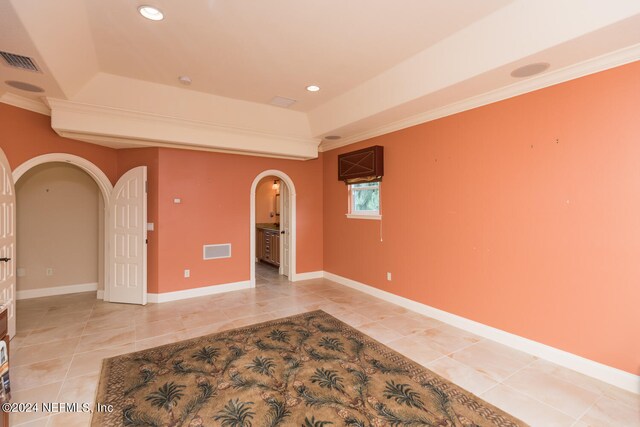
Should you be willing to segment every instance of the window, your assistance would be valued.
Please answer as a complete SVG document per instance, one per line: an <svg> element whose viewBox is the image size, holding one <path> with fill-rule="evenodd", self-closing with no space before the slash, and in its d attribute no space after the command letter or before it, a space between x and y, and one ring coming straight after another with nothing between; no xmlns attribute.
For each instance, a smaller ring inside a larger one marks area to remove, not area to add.
<svg viewBox="0 0 640 427"><path fill-rule="evenodd" d="M369 182L367 183L352 184L348 186L349 198L349 208L347 217L352 218L377 219L381 219L380 210L380 182Z"/></svg>

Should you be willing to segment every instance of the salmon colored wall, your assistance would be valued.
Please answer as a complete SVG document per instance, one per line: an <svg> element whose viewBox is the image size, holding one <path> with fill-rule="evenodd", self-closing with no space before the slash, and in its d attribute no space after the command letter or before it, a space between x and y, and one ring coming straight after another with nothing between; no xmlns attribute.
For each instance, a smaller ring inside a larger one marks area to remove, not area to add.
<svg viewBox="0 0 640 427"><path fill-rule="evenodd" d="M274 180L278 178L271 176L262 179L259 183L256 189L256 223L279 223L279 217L275 216L270 216L270 212L275 215L275 196L277 191L272 188Z"/></svg>
<svg viewBox="0 0 640 427"><path fill-rule="evenodd" d="M51 128L49 117L0 103L0 144L13 168L38 155L56 152L63 152L81 156L97 165L114 184L120 176L133 167L144 165L148 166L148 222L155 223L155 231L148 231L148 292L157 293L249 280L249 230L250 188L255 177L266 169L278 169L289 175L297 189L297 272L322 271L322 160L298 161L169 149L148 148L117 150L59 137ZM202 245L208 243L229 243L233 245L232 259L202 261ZM182 272L186 267L191 269L191 278L185 279ZM173 204L173 197L182 197L184 203L177 205Z"/></svg>
<svg viewBox="0 0 640 427"><path fill-rule="evenodd" d="M147 223L153 223L155 228L159 220L158 210L159 178L159 148L139 148L137 149L123 149L117 151L118 178L131 169L140 166L147 166L147 180L148 184L147 203ZM158 276L159 238L158 231L147 231L147 290L151 293L158 293Z"/></svg>
<svg viewBox="0 0 640 427"><path fill-rule="evenodd" d="M297 204L297 273L323 270L322 252L322 160L298 161L170 149L159 149L159 213L157 231L160 235L159 260L159 292L168 292L219 284L245 281L250 279L249 253L250 249L250 196L251 186L256 176L265 170L274 169L284 172L292 179L296 190ZM232 257L227 259L202 260L202 245L207 244L217 244L232 243ZM183 269L191 269L191 278L183 278ZM182 203L174 205L173 198L180 198Z"/></svg>
<svg viewBox="0 0 640 427"><path fill-rule="evenodd" d="M0 146L6 154L12 169L34 157L44 154L59 152L73 154L89 160L101 169L114 184L117 178L117 169L116 150L109 148L63 138L57 135L51 128L50 117L0 103Z"/></svg>
<svg viewBox="0 0 640 427"><path fill-rule="evenodd" d="M325 270L530 339L636 374L640 373L640 309L640 119L640 62L638 62L324 153L324 262ZM376 144L385 146L385 175L382 184L383 238L380 242L380 222L346 219L346 186L336 180L337 154ZM386 272L393 272L393 282L386 281Z"/></svg>

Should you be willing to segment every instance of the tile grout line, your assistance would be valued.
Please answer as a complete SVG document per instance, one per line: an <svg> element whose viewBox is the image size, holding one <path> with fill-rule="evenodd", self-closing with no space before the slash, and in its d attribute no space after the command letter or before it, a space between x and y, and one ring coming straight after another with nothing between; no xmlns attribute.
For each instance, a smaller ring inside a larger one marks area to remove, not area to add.
<svg viewBox="0 0 640 427"><path fill-rule="evenodd" d="M606 396L603 395L600 395L592 404L587 407L581 415L577 418L576 417L576 422L574 423L572 427L576 425L590 410L590 409L594 407L598 401L599 401Z"/></svg>
<svg viewBox="0 0 640 427"><path fill-rule="evenodd" d="M572 425L577 421L578 421L575 417L549 404L529 395L529 394L525 393L506 384L499 383L502 385L508 388L514 392L532 400L547 407L568 417L573 421Z"/></svg>
<svg viewBox="0 0 640 427"><path fill-rule="evenodd" d="M91 316L95 309L95 301L92 306L89 318L85 322L80 338L76 344L73 351L71 360L67 369L59 391L56 400L60 401L63 388L68 378L69 373L74 360L76 355L76 350L78 346L86 328L89 320L88 320Z"/></svg>

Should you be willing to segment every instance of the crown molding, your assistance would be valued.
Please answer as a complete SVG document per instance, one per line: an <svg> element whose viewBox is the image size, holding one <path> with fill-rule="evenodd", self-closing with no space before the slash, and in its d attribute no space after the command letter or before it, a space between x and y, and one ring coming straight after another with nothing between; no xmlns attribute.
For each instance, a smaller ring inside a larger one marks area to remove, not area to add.
<svg viewBox="0 0 640 427"><path fill-rule="evenodd" d="M49 108L43 102L29 98L24 97L7 92L0 97L0 102L16 107L38 113L43 115L50 116L51 112Z"/></svg>
<svg viewBox="0 0 640 427"><path fill-rule="evenodd" d="M531 92L568 81L640 60L640 43L629 47L566 67L504 87L418 114L347 137L337 141L323 141L319 147L319 152L325 152L379 136L407 128L472 109Z"/></svg>
<svg viewBox="0 0 640 427"><path fill-rule="evenodd" d="M133 146L155 146L183 148L295 159L312 159L318 156L317 150L319 139L292 136L185 119L117 108L86 104L50 98L46 99L52 111L52 128L61 136L118 148L124 145Z"/></svg>

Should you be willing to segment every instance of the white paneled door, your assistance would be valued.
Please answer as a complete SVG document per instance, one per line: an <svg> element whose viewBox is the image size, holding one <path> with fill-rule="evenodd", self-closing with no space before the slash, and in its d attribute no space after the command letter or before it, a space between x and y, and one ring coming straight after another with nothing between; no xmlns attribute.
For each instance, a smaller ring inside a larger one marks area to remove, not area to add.
<svg viewBox="0 0 640 427"><path fill-rule="evenodd" d="M8 333L11 338L15 335L16 327L15 305L16 271L15 256L16 252L15 219L15 195L13 179L10 167L4 153L0 148L0 300L7 308Z"/></svg>
<svg viewBox="0 0 640 427"><path fill-rule="evenodd" d="M281 197L282 205L280 210L281 214L281 242L282 252L280 256L282 268L281 274L290 277L290 232L290 189L281 180Z"/></svg>
<svg viewBox="0 0 640 427"><path fill-rule="evenodd" d="M110 239L109 252L109 291L108 300L112 302L139 304L147 304L147 246L146 242L147 200L146 187L147 169L144 165L130 170L121 177L114 187L109 208L109 230L108 235Z"/></svg>

